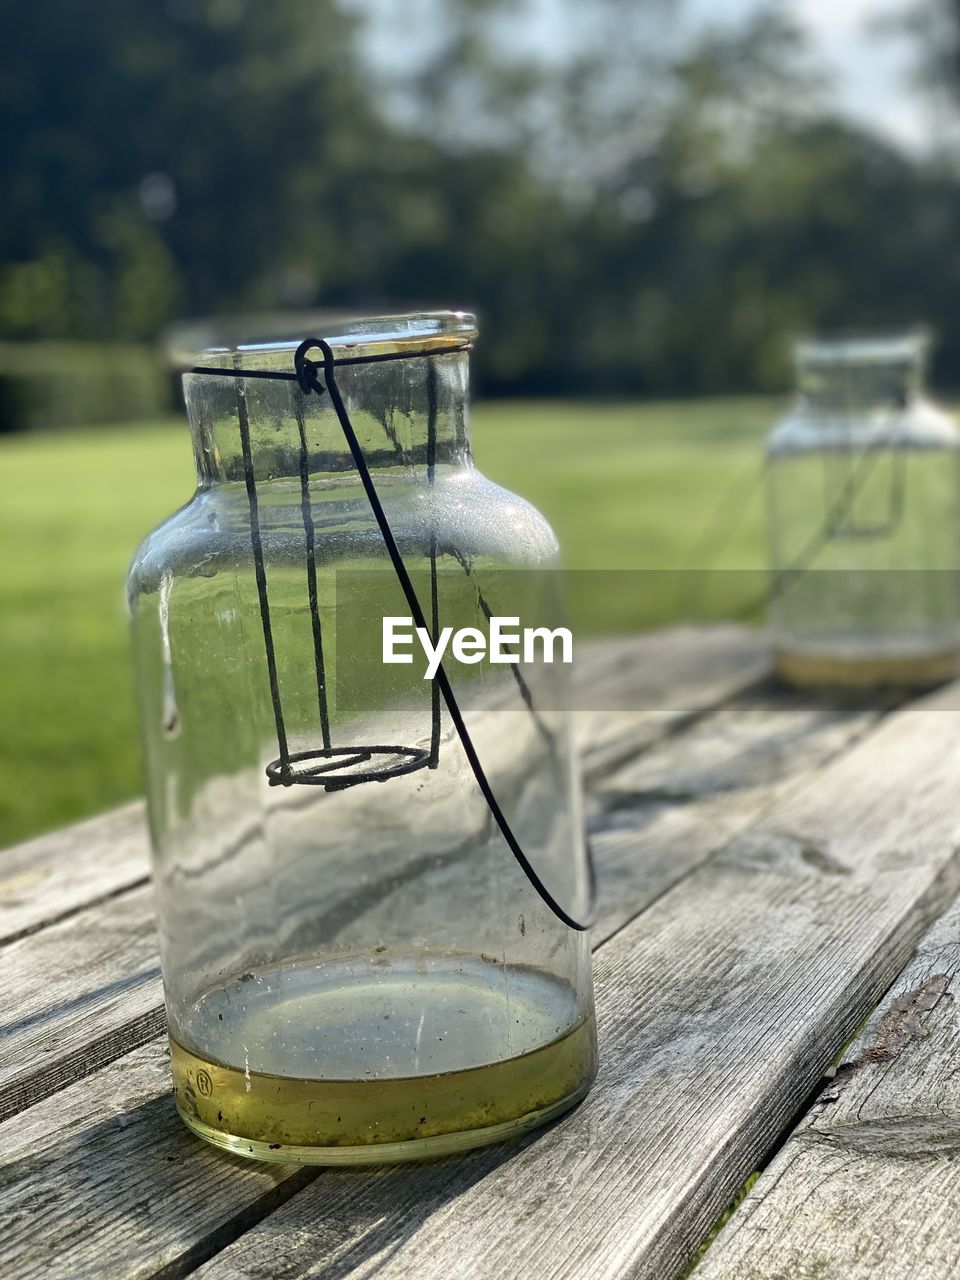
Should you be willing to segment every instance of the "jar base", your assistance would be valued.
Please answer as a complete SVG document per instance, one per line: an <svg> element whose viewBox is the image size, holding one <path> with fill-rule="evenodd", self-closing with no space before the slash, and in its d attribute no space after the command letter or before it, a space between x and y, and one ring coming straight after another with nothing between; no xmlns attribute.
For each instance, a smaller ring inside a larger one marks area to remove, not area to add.
<svg viewBox="0 0 960 1280"><path fill-rule="evenodd" d="M463 953L396 953L386 950L371 957L307 958L252 972L208 992L194 1007L191 1043L169 1036L176 1103L188 1127L213 1143L253 1158L323 1164L350 1164L428 1157L501 1140L546 1122L582 1098L595 1076L598 1063L594 1014L577 1017L577 995L570 985L539 969L502 965Z"/></svg>
<svg viewBox="0 0 960 1280"><path fill-rule="evenodd" d="M593 1082L593 1076L568 1096L510 1121L474 1129L403 1141L349 1146L311 1146L270 1143L224 1132L207 1124L178 1105L178 1112L186 1127L196 1136L223 1150L250 1160L274 1163L340 1167L412 1162L438 1158L518 1138L550 1123L575 1108L587 1095Z"/></svg>
<svg viewBox="0 0 960 1280"><path fill-rule="evenodd" d="M801 652L777 650L775 654L775 671L780 678L797 688L836 688L865 690L874 688L919 689L931 688L955 679L960 671L960 658L955 648L904 656L851 657L831 653Z"/></svg>

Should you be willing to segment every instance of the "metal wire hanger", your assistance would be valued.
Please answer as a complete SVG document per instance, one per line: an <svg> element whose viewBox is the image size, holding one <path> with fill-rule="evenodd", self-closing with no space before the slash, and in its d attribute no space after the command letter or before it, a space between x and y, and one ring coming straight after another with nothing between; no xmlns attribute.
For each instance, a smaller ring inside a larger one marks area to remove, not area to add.
<svg viewBox="0 0 960 1280"><path fill-rule="evenodd" d="M370 782L381 782L425 768L436 768L439 756L440 702L442 698L476 782L499 831L534 890L554 914L574 931L589 930L596 916L596 874L589 838L585 836L588 877L588 911L585 920L574 919L552 894L527 857L497 799L470 734L450 680L441 660L432 684L431 748L384 744L336 747L332 744L326 694L326 680L316 581L316 536L310 503L307 445L301 401L297 413L300 447L301 509L306 537L308 597L313 633L322 747L290 753L286 733L272 628L247 406L243 378L296 381L303 396L328 394L415 626L436 637L439 626L435 539L431 539L431 623L422 606L392 530L336 380L336 364L355 364L434 355L433 350L418 350L367 357L347 357L338 361L324 339L306 338L294 353L294 372L243 369L236 360L233 368L196 366L191 373L240 378L238 413L245 483L250 513L250 532L271 699L278 744L278 758L265 767L271 786L314 785L331 792ZM430 419L435 426L436 388L433 382ZM321 352L321 361L308 358L313 351ZM375 758L392 759L393 763L375 763ZM429 463L435 451L428 446Z"/></svg>

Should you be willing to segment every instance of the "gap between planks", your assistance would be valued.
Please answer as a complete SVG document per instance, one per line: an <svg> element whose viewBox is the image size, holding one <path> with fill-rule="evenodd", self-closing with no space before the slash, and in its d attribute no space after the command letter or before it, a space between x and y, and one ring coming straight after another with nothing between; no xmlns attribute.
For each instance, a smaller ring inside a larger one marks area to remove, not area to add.
<svg viewBox="0 0 960 1280"><path fill-rule="evenodd" d="M844 1058L707 1253L695 1273L697 1280L871 1280L879 1274L891 1280L953 1280L960 1268L960 1005L960 902L931 928Z"/></svg>

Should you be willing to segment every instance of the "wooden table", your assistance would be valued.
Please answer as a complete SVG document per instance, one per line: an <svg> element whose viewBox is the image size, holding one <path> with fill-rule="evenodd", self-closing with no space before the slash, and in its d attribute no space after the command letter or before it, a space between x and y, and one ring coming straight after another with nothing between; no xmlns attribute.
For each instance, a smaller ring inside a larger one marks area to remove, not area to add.
<svg viewBox="0 0 960 1280"><path fill-rule="evenodd" d="M960 1273L960 1032L955 992L960 946L960 752L960 694L955 686L910 704L841 708L786 693L772 685L762 636L727 628L667 633L593 648L580 665L581 723L601 886L601 913L594 935L602 1066L595 1090L574 1114L523 1141L429 1164L342 1171L256 1165L216 1152L184 1131L171 1101L142 809L138 804L3 853L0 865L0 966L3 999L0 1050L0 1277L349 1277L674 1277L686 1272L731 1204L730 1222L701 1259L696 1278L951 1277Z"/></svg>

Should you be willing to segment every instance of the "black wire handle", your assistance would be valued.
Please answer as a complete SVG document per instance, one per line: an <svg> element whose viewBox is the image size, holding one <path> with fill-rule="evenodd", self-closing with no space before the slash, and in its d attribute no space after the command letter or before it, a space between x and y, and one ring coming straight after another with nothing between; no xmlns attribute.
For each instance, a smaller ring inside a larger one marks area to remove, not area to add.
<svg viewBox="0 0 960 1280"><path fill-rule="evenodd" d="M326 340L310 338L300 344L294 358L297 380L304 394L329 395L398 580L416 626L428 632L430 628L393 533L339 389L334 372L336 358ZM435 678L480 791L506 843L535 891L557 917L572 929L582 932L590 928L596 913L596 875L589 839L586 844L589 885L589 904L587 919L579 922L567 912L550 892L526 856L497 800L470 735L450 681L441 661ZM324 382L319 377L320 364L307 358L312 349L321 351Z"/></svg>

